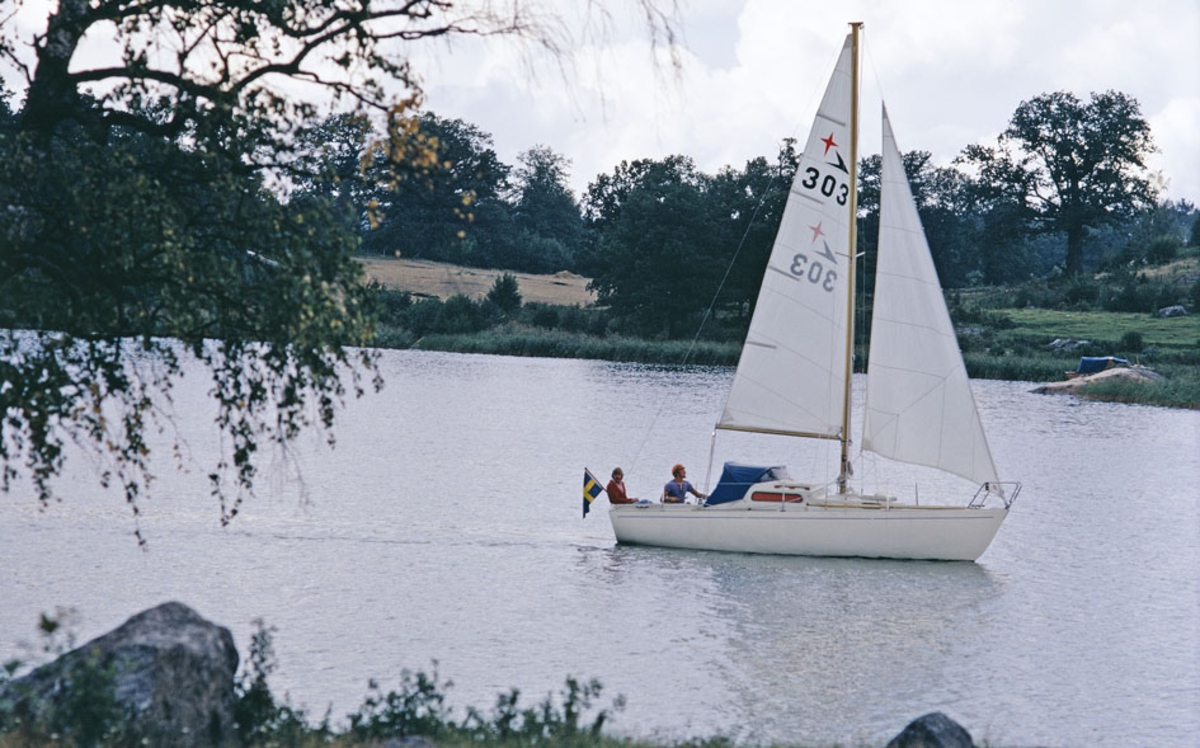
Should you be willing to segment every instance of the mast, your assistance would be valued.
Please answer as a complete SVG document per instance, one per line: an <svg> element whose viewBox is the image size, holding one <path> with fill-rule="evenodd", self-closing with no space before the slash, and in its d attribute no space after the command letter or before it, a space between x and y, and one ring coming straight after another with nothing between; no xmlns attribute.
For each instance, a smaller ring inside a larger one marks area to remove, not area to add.
<svg viewBox="0 0 1200 748"><path fill-rule="evenodd" d="M844 387L842 412L840 470L837 482L839 494L847 494L849 477L853 473L850 458L850 431L856 284L857 238L857 165L859 110L859 38L863 22L851 22L851 84L849 190L848 252L849 256L845 360L846 372Z"/></svg>

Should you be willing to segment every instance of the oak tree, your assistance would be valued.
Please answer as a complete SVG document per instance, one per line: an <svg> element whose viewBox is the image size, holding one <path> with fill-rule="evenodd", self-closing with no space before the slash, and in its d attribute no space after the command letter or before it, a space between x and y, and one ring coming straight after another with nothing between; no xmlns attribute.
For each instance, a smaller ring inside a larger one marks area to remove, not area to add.
<svg viewBox="0 0 1200 748"><path fill-rule="evenodd" d="M1066 237L1065 271L1069 276L1082 272L1087 231L1129 216L1133 212L1155 205L1156 189L1146 167L1146 157L1155 150L1150 129L1136 100L1120 92L1093 93L1087 103L1068 92L1042 94L1020 104L995 146L971 145L959 159L977 169L979 181L998 195L1008 195L1020 201L1003 200L1005 210L1013 214L1024 212L1029 228L1036 231L1060 233Z"/></svg>

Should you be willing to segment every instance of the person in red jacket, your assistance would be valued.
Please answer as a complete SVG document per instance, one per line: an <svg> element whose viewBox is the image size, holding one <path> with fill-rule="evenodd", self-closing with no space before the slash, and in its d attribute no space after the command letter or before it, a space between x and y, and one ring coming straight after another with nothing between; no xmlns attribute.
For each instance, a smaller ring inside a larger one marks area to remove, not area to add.
<svg viewBox="0 0 1200 748"><path fill-rule="evenodd" d="M607 485L605 490L611 504L630 504L637 503L638 499L628 497L623 479L624 475L623 471L620 467L616 467L612 472L612 478Z"/></svg>

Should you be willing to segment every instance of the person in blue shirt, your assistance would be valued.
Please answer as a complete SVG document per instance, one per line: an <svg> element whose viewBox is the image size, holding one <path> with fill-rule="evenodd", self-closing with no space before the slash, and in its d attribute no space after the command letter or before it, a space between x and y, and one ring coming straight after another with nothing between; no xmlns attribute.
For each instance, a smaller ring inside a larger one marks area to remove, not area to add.
<svg viewBox="0 0 1200 748"><path fill-rule="evenodd" d="M676 464L672 469L673 479L664 486L662 501L666 503L684 503L688 492L700 499L705 499L706 495L697 491L691 483L686 480L686 468L681 464Z"/></svg>

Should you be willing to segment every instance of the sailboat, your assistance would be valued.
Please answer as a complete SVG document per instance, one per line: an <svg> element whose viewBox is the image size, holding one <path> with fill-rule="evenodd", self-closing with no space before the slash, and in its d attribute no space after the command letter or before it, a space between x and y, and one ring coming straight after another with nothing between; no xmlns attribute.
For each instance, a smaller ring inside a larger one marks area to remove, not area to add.
<svg viewBox="0 0 1200 748"><path fill-rule="evenodd" d="M862 24L852 25L818 110L789 194L738 366L716 429L841 442L838 473L810 481L793 480L785 466L726 463L718 484L702 503L614 505L608 513L618 542L665 547L774 554L975 561L988 548L1020 491L1020 484L999 480L899 151L884 108L880 227L861 449L891 460L933 468L970 480L978 488L954 504L934 503L917 495L910 500L854 489L850 431L856 248L859 39Z"/></svg>

